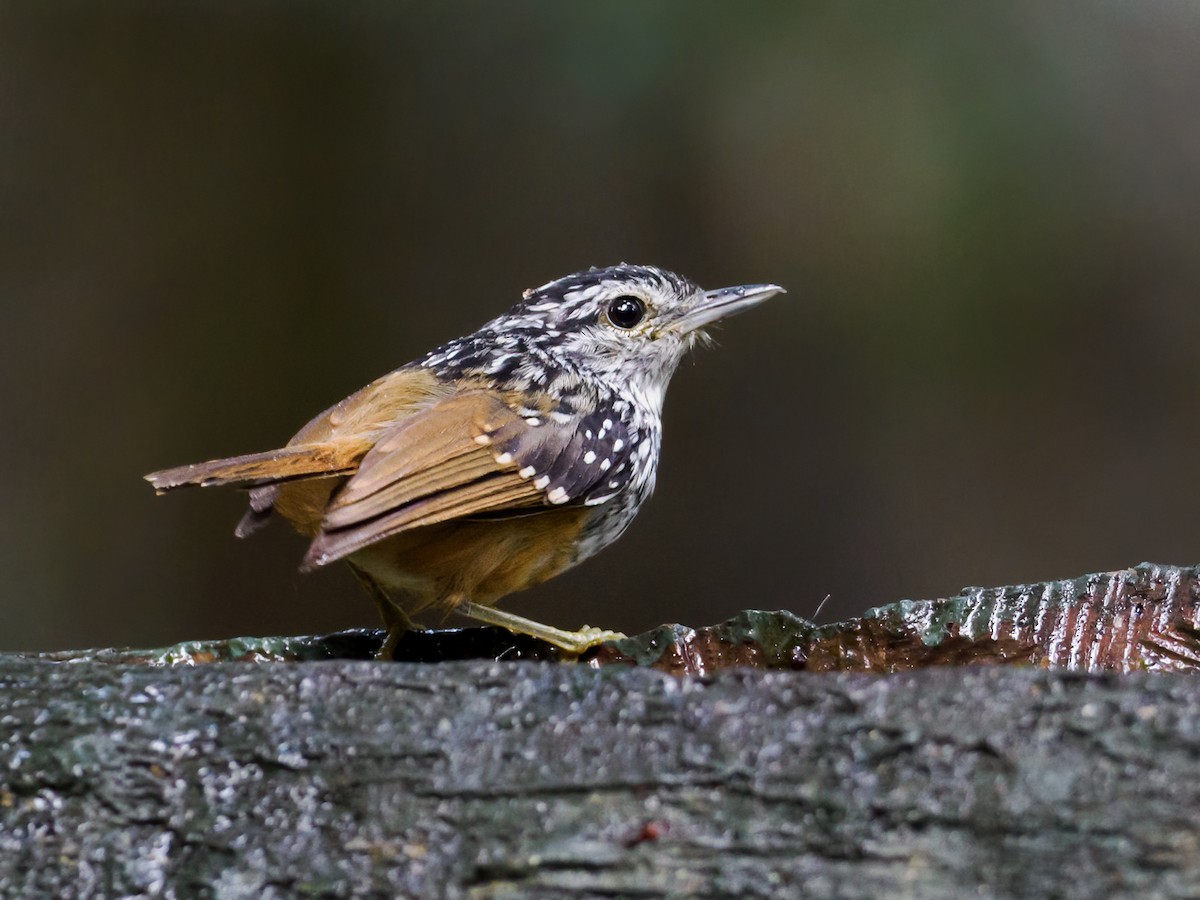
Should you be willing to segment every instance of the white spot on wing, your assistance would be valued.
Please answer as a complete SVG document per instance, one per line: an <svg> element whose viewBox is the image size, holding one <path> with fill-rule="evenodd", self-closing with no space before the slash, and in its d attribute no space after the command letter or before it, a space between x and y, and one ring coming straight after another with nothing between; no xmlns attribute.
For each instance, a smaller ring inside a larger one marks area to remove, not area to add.
<svg viewBox="0 0 1200 900"><path fill-rule="evenodd" d="M596 459L596 455L594 451L588 450L584 455L583 460L585 464L590 464L594 463Z"/></svg>
<svg viewBox="0 0 1200 900"><path fill-rule="evenodd" d="M534 481L533 484L536 489L541 490L548 486L550 480L549 476L541 476Z"/></svg>
<svg viewBox="0 0 1200 900"><path fill-rule="evenodd" d="M509 452L505 452L495 456L495 461L499 464L504 465L513 462L513 455Z"/></svg>
<svg viewBox="0 0 1200 900"><path fill-rule="evenodd" d="M559 486L550 491L547 497L548 501L554 504L559 504L564 503L570 498L564 488Z"/></svg>
<svg viewBox="0 0 1200 900"><path fill-rule="evenodd" d="M518 475L523 479L527 479L536 474L535 468L531 466L527 466L519 470Z"/></svg>

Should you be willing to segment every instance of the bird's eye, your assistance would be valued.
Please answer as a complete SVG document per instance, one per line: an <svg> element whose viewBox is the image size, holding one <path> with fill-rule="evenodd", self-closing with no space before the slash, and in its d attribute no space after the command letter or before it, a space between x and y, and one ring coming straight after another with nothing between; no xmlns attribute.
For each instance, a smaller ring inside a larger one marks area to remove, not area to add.
<svg viewBox="0 0 1200 900"><path fill-rule="evenodd" d="M632 329L641 322L645 316L646 306L643 300L633 296L625 295L615 299L607 306L606 315L609 321L615 326L622 329Z"/></svg>

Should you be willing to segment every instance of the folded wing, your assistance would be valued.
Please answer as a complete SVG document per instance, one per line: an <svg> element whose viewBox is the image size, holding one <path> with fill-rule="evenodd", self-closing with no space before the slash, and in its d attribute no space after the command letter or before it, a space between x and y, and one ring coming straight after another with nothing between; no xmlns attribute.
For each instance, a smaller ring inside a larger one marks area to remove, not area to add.
<svg viewBox="0 0 1200 900"><path fill-rule="evenodd" d="M307 570L344 557L372 543L413 528L479 515L528 512L564 505L594 504L605 501L626 484L629 474L628 456L634 443L628 429L605 414L584 415L562 410L532 416L519 400L485 389L455 395L409 417L383 436L361 462L357 471L331 499L319 532L302 564Z"/></svg>

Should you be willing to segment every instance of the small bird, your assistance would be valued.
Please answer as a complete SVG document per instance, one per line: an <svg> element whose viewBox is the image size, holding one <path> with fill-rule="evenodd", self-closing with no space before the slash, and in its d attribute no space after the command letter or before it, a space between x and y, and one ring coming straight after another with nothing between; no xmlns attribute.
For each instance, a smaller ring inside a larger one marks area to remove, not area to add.
<svg viewBox="0 0 1200 900"><path fill-rule="evenodd" d="M528 291L509 312L375 381L312 419L281 449L162 470L145 477L159 493L190 485L237 485L249 490L249 509L235 531L240 538L252 534L277 512L311 542L300 569L305 572L345 559L378 604L389 634L381 655L389 658L396 641L422 610L451 611L540 638L573 655L620 634L595 628L564 631L493 608L503 596L543 582L595 554L620 536L654 488L661 443L663 401L668 382L686 351L705 337L705 327L784 291L771 283L704 291L683 277L656 267L622 264L573 274Z"/></svg>

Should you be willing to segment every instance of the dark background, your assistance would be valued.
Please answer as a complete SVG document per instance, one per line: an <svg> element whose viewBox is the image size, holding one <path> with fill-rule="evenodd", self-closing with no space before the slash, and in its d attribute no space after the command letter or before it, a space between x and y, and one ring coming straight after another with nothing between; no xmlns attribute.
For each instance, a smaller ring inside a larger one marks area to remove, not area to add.
<svg viewBox="0 0 1200 900"><path fill-rule="evenodd" d="M775 280L791 291L725 327L719 350L698 354L672 385L658 495L623 540L587 565L505 605L566 627L589 623L635 631L665 620L705 625L750 605L812 614L827 593L824 621L900 598L1117 568L1146 559L1195 563L1200 267L1200 6L1180 2L876 3L251 3L61 2L0 3L0 569L3 648L144 644L239 634L295 633L374 623L374 609L345 570L296 575L303 542L282 527L242 543L231 536L244 501L238 492L199 491L157 499L140 476L153 468L278 446L311 415L377 376L506 309L523 289L592 264L652 261L708 286Z"/></svg>

